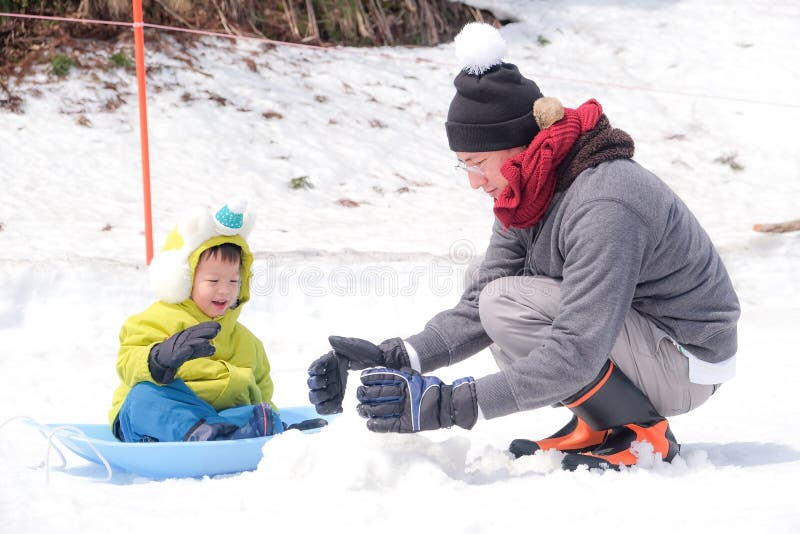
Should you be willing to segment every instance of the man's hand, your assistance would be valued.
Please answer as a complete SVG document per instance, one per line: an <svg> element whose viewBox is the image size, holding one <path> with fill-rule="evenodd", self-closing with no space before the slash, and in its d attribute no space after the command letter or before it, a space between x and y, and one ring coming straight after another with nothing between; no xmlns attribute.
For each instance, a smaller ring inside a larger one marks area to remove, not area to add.
<svg viewBox="0 0 800 534"><path fill-rule="evenodd" d="M340 413L346 388L348 370L360 370L370 367L382 366L398 368L410 366L408 355L404 344L401 338L388 339L379 345L357 338L330 336L329 342L333 350L314 361L308 369L309 377L307 382L309 389L309 400L315 407L318 413L324 415Z"/></svg>
<svg viewBox="0 0 800 534"><path fill-rule="evenodd" d="M334 336L329 336L329 342L336 355L348 361L348 369L353 370L360 370L371 367L383 366L395 369L410 367L410 361L403 340L399 338L388 339L377 345L363 339Z"/></svg>
<svg viewBox="0 0 800 534"><path fill-rule="evenodd" d="M347 381L348 361L336 356L334 351L330 351L312 363L308 370L309 377L307 381L309 389L309 400L314 405L317 412L322 415L328 415L342 412L342 403Z"/></svg>
<svg viewBox="0 0 800 534"><path fill-rule="evenodd" d="M158 383L167 384L172 382L179 367L188 360L213 355L217 350L210 342L218 334L221 327L219 323L212 321L207 321L190 327L173 335L161 343L154 345L149 354L148 364L151 375Z"/></svg>
<svg viewBox="0 0 800 534"><path fill-rule="evenodd" d="M449 385L444 384L436 377L423 376L409 369L399 370L384 368L367 369L361 373L361 381L363 385L358 388L357 397L360 403L357 408L360 415L368 419L367 426L369 430L377 432L393 432L408 433L449 427L456 425L470 430L477 420L478 410L475 382L471 377L462 378Z"/></svg>

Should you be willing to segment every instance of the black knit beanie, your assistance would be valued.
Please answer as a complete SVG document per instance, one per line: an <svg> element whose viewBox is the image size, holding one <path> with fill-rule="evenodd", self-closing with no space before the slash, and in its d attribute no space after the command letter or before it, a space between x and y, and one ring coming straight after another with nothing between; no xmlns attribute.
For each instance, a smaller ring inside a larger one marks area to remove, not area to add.
<svg viewBox="0 0 800 534"><path fill-rule="evenodd" d="M470 23L456 36L456 51L463 68L454 81L456 93L451 102L445 126L450 148L453 152L479 152L501 150L529 144L539 130L532 113L533 103L543 95L534 82L522 76L516 66L502 61L502 56L505 51L505 43L497 30L490 25L481 23Z"/></svg>

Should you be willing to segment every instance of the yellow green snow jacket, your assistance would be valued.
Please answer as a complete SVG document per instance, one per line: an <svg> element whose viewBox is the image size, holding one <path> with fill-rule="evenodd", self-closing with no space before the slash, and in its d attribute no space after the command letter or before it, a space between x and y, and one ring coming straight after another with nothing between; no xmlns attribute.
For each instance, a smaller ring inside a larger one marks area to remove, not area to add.
<svg viewBox="0 0 800 534"><path fill-rule="evenodd" d="M176 375L202 399L208 402L218 411L235 406L268 402L272 405L273 383L270 376L270 367L262 342L244 326L237 322L243 304L249 300L252 256L246 242L239 235L214 237L206 241L190 255L189 262L192 278L200 255L204 250L223 243L232 243L242 247L242 273L238 307L227 310L222 317L215 319L221 326L220 333L211 341L217 350L214 356L189 360L180 367ZM116 368L122 383L114 393L108 421L113 424L128 393L135 384L145 381L157 383L149 373L148 356L153 346L162 342L172 335L189 327L210 320L190 298L176 304L158 301L142 312L127 319L120 332L120 346Z"/></svg>

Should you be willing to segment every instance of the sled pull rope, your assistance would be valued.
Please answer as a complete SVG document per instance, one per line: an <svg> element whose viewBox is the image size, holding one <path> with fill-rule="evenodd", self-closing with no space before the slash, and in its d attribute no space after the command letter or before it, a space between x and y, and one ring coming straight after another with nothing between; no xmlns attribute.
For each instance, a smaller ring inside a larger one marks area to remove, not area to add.
<svg viewBox="0 0 800 534"><path fill-rule="evenodd" d="M48 434L44 429L45 427L29 416L16 416L6 420L0 424L0 430L11 422L18 421L24 422L36 429L48 442L45 454L45 460L38 465L33 467L45 467L46 481L49 484L50 454L50 449L55 450L60 458L61 463L61 467L65 467L67 462L65 456L58 447L53 445L53 439L58 433L71 432L81 437L86 439L86 443L103 464L107 472L106 478L98 481L103 482L110 481L113 473L109 463L89 439L87 435L79 428L69 425L62 425L55 428Z"/></svg>
<svg viewBox="0 0 800 534"><path fill-rule="evenodd" d="M103 482L110 481L112 477L112 469L109 463L89 439L83 430L70 425L63 425L55 428L51 431L48 437L48 444L45 459L45 464L46 482L49 483L49 474L50 450L53 445L53 438L59 433L72 432L85 439L87 444L101 461L106 469L107 473L106 478L98 481ZM59 453L63 460L63 454ZM57 447L54 448L58 451Z"/></svg>
<svg viewBox="0 0 800 534"><path fill-rule="evenodd" d="M15 421L20 421L26 423L37 431L46 439L48 439L48 435L42 428L40 424L30 417L26 416L16 416L7 420L0 424L0 429L1 429L8 424ZM66 467L66 458L58 447L53 448L59 455L61 462L61 467ZM33 466L29 466L29 468L40 468L45 466L45 462L41 462L39 465Z"/></svg>

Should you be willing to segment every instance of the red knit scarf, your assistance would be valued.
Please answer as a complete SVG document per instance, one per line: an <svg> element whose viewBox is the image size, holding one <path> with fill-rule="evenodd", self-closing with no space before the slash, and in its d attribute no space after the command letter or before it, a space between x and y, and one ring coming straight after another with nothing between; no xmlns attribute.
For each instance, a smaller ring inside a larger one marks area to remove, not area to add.
<svg viewBox="0 0 800 534"><path fill-rule="evenodd" d="M495 201L494 212L504 227L527 228L537 224L545 213L553 197L557 181L556 169L568 153L573 145L580 136L595 127L602 114L602 106L594 99L590 99L576 109L564 108L565 116L549 127L540 131L525 151L506 161L500 169L508 184Z"/></svg>

